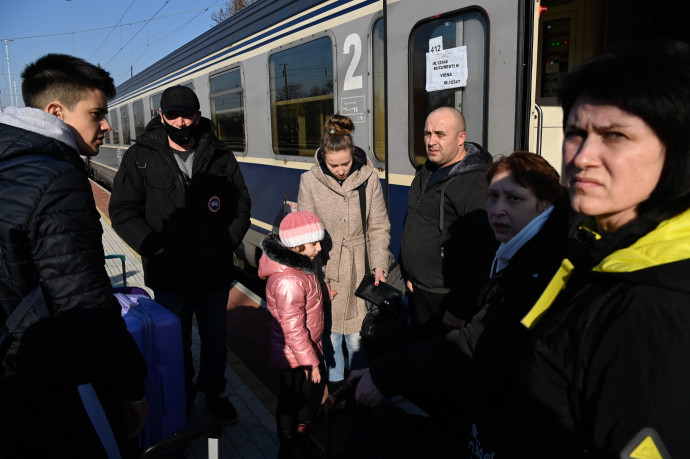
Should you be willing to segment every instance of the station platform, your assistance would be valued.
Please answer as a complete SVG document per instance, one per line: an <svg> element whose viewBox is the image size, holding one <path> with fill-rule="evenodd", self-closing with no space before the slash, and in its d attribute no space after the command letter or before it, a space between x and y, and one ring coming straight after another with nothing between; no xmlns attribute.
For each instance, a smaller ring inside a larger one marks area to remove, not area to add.
<svg viewBox="0 0 690 459"><path fill-rule="evenodd" d="M232 426L225 426L219 443L220 457L224 459L246 459L277 458L278 444L275 421L275 409L277 401L278 373L268 365L268 340L271 317L260 297L239 283L235 283L229 295L227 316L229 353L225 376L231 392L230 399L238 411L238 423ZM110 193L95 182L91 182L96 204L102 218L104 251L106 255L125 254L125 269L127 276L126 285L144 287L143 269L139 256L120 239L111 226L108 211ZM214 417L206 407L200 394L196 399L192 411L188 416L189 425L201 424L213 421ZM114 286L122 285L122 265L120 259L106 259L106 268ZM197 459L208 457L207 440L201 439L192 443L187 457ZM199 338L197 330L194 326L192 351L198 373L199 355Z"/></svg>

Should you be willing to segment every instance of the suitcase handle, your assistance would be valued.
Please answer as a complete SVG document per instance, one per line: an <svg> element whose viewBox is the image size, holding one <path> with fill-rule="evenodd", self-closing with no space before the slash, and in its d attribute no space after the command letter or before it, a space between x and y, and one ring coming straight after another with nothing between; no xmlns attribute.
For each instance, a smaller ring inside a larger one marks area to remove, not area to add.
<svg viewBox="0 0 690 459"><path fill-rule="evenodd" d="M184 445L195 439L206 436L210 439L218 440L222 436L223 423L217 422L187 428L179 431L167 438L148 447L142 455L142 459L155 457L159 453Z"/></svg>

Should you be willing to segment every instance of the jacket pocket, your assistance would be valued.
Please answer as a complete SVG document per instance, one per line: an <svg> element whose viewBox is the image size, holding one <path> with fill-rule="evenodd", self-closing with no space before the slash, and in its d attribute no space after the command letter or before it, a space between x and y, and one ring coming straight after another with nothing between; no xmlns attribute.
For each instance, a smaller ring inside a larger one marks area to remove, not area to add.
<svg viewBox="0 0 690 459"><path fill-rule="evenodd" d="M153 172L148 169L146 178L147 180L147 184L150 188L162 190L170 190L173 186L175 177L169 174L158 172Z"/></svg>

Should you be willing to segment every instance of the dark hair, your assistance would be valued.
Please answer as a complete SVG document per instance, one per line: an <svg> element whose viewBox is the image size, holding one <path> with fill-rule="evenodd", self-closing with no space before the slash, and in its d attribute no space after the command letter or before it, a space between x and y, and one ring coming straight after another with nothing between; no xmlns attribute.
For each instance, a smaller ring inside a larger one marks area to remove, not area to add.
<svg viewBox="0 0 690 459"><path fill-rule="evenodd" d="M572 108L579 98L585 97L596 103L616 106L624 111L641 118L653 130L665 147L665 159L660 180L649 198L638 206L639 217L648 221L658 223L681 213L690 207L690 46L684 42L666 42L638 43L617 53L603 55L589 60L564 78L560 99L564 112L564 126Z"/></svg>
<svg viewBox="0 0 690 459"><path fill-rule="evenodd" d="M351 134L355 128L354 124L349 117L336 114L329 117L324 126L324 132L321 139L320 146L321 152L325 155L327 151L334 152L348 149L352 151L354 146Z"/></svg>
<svg viewBox="0 0 690 459"><path fill-rule="evenodd" d="M22 93L25 105L32 108L43 109L51 102L57 100L71 110L84 96L84 91L91 89L103 91L107 99L114 97L116 93L113 80L108 72L79 58L63 54L48 54L26 66L22 73Z"/></svg>
<svg viewBox="0 0 690 459"><path fill-rule="evenodd" d="M486 176L487 184L490 184L493 177L497 174L505 172L510 175L515 182L524 187L529 189L534 193L538 200L547 202L553 204L565 193L565 189L561 184L558 172L542 157L536 154L524 151L515 151L511 155L502 157L488 168Z"/></svg>

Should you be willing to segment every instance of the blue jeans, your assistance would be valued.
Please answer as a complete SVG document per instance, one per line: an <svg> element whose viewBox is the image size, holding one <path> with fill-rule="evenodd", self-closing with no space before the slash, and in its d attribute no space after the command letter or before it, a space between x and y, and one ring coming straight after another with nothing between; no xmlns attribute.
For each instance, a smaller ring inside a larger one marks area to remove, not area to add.
<svg viewBox="0 0 690 459"><path fill-rule="evenodd" d="M366 352L361 343L361 337L359 333L354 333L345 335L331 331L330 336L330 341L325 334L323 338L324 356L325 362L328 372L328 382L335 382L342 381L345 376L345 368L344 355L342 345L344 336L346 346L348 353L348 368L350 371L368 367L368 360Z"/></svg>
<svg viewBox="0 0 690 459"><path fill-rule="evenodd" d="M188 396L194 393L193 378L195 373L191 350L192 344L192 322L195 312L201 342L200 361L200 368L196 384L197 389L201 392L215 396L225 390L226 385L225 372L227 361L227 319L226 315L229 287L203 293L154 291L155 300L180 318L182 333L185 380Z"/></svg>

